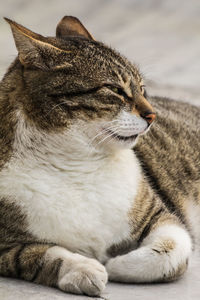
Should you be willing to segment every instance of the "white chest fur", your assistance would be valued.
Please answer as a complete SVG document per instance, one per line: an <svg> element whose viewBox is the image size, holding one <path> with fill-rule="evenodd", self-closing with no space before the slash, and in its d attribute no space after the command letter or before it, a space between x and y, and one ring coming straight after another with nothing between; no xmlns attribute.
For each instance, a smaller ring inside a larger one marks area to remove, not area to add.
<svg viewBox="0 0 200 300"><path fill-rule="evenodd" d="M0 186L1 194L8 196L15 200L27 217L28 229L33 235L40 239L56 243L66 247L70 250L96 257L102 261L106 258L104 250L114 243L117 243L129 236L129 227L128 212L133 203L137 190L137 186L140 179L140 170L136 158L131 150L123 150L108 157L95 157L86 159L72 160L68 161L63 158L63 154L51 155L44 155L43 151L34 158L29 155L23 160L16 158L8 164L8 168L3 170L0 177Z"/></svg>

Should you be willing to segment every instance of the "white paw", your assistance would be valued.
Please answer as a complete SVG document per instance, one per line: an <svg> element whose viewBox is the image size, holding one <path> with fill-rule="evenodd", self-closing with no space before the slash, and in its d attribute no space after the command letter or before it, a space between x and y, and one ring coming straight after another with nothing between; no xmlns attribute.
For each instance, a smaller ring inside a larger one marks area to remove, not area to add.
<svg viewBox="0 0 200 300"><path fill-rule="evenodd" d="M58 281L58 286L62 291L78 294L85 294L91 296L99 296L104 289L108 279L108 276L104 266L94 259L84 258L80 258L82 259L76 261L72 266L68 266L64 263L62 267L62 271ZM65 273L63 269L66 269Z"/></svg>

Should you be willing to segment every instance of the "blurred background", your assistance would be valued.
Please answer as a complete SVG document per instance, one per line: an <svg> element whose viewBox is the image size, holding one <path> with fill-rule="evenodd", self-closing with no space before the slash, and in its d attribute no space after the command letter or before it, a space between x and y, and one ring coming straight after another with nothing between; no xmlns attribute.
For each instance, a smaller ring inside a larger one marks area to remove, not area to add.
<svg viewBox="0 0 200 300"><path fill-rule="evenodd" d="M200 106L200 0L31 0L0 0L0 43L1 47L0 60L0 77L2 77L10 63L12 62L17 54L11 32L8 24L3 20L3 16L10 18L34 31L43 35L50 36L55 35L55 29L57 24L64 15L72 15L78 17L85 26L92 34L96 39L102 41L118 50L132 61L138 65L146 80L147 89L150 94L166 96L191 102Z"/></svg>

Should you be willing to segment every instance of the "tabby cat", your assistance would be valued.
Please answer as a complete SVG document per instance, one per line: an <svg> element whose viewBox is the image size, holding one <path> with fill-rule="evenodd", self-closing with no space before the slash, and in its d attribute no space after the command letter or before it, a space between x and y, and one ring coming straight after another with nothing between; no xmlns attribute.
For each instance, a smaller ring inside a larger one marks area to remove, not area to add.
<svg viewBox="0 0 200 300"><path fill-rule="evenodd" d="M8 277L14 277L58 288L66 292L95 296L101 294L105 287L107 280L125 282L148 282L171 281L182 275L186 269L191 252L200 232L200 108L163 98L147 97L143 80L137 68L117 52L95 40L77 18L66 16L58 24L55 37L43 37L8 19L5 20L10 24L18 52L18 56L5 75L0 86L0 275Z"/></svg>

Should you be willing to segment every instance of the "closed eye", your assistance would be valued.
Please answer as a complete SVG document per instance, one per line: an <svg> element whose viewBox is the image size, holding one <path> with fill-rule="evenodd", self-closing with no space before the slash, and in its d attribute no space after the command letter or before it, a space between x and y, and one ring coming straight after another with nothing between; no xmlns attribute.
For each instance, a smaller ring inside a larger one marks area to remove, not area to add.
<svg viewBox="0 0 200 300"><path fill-rule="evenodd" d="M87 94L95 93L97 92L103 88L107 88L108 89L114 93L118 95L123 96L125 99L130 100L132 100L131 99L121 87L113 85L107 84L103 84L102 86L98 86L93 88L87 89L89 90L72 91L68 91L64 93L60 92L59 92L48 94L48 96L56 98L65 97L82 96L80 95Z"/></svg>
<svg viewBox="0 0 200 300"><path fill-rule="evenodd" d="M128 98L129 99L128 95L127 95L123 89L117 86L111 85L105 85L106 89L107 88L116 94L119 95L123 96L124 98Z"/></svg>
<svg viewBox="0 0 200 300"><path fill-rule="evenodd" d="M65 93L59 92L49 94L47 95L54 98L69 97L81 96L85 94L90 94L95 93L102 87L94 87L96 88L91 88L87 90L73 91L66 91Z"/></svg>

